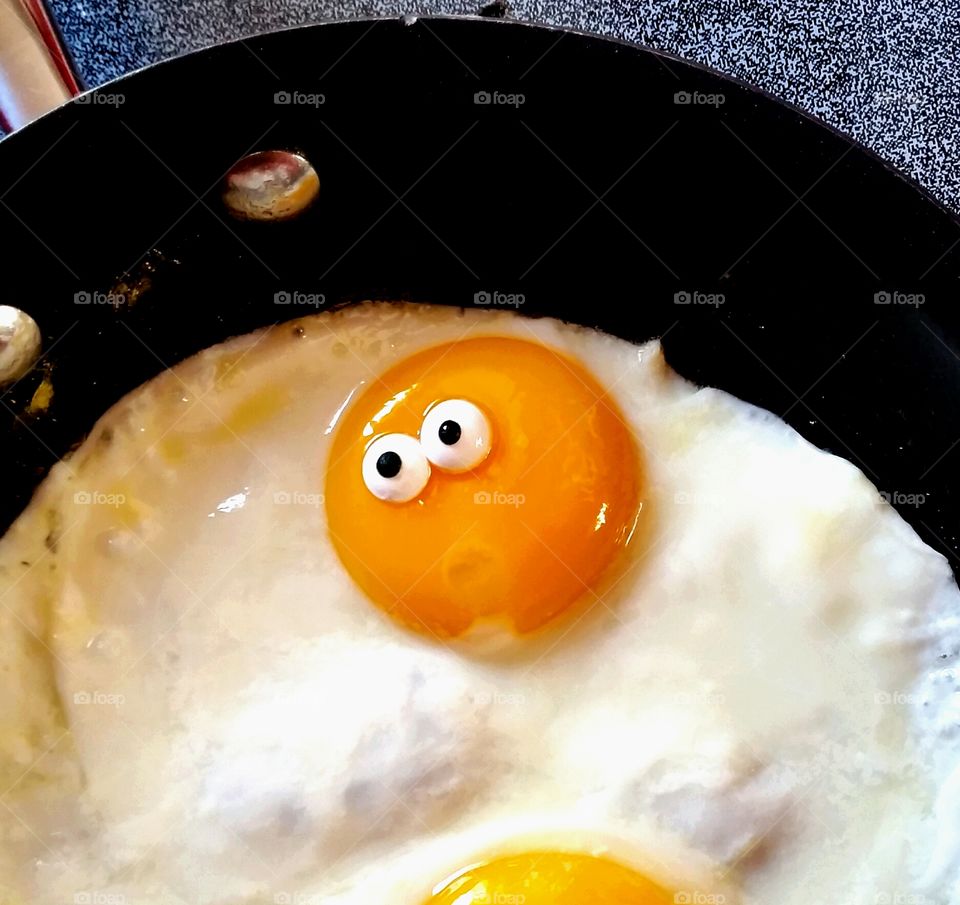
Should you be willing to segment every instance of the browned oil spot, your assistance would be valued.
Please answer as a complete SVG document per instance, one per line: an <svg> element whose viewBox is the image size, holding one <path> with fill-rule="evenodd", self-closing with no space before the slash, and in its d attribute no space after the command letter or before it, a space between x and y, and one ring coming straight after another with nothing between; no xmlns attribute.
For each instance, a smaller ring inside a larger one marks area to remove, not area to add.
<svg viewBox="0 0 960 905"><path fill-rule="evenodd" d="M46 511L46 518L48 531L44 539L44 544L48 551L56 554L58 546L62 528L60 515L58 510L51 508Z"/></svg>
<svg viewBox="0 0 960 905"><path fill-rule="evenodd" d="M53 365L49 362L43 362L43 377L32 395L31 399L23 413L29 416L35 416L43 414L49 410L54 394L54 389L52 381Z"/></svg>

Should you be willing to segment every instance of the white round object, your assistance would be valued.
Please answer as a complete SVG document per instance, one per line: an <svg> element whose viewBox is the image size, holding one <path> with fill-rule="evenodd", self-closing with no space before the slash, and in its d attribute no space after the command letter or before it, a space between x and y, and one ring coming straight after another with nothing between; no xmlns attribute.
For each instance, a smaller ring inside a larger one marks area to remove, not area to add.
<svg viewBox="0 0 960 905"><path fill-rule="evenodd" d="M417 439L405 434L393 433L376 438L367 448L362 464L362 475L365 484L372 494L381 500L400 503L414 499L422 490L430 477L431 468ZM394 475L382 473L378 466L381 457L392 452L401 459L399 471Z"/></svg>
<svg viewBox="0 0 960 905"><path fill-rule="evenodd" d="M0 385L18 380L34 365L39 355L42 342L39 328L34 319L20 309L5 305L0 305Z"/></svg>
<svg viewBox="0 0 960 905"><path fill-rule="evenodd" d="M480 464L489 454L492 444L492 431L489 421L479 407L468 401L460 399L450 399L438 403L428 410L420 432L420 441L427 459L436 466L448 471L459 472L470 470ZM444 440L441 428L448 422L453 422L459 429L459 434L453 443Z"/></svg>

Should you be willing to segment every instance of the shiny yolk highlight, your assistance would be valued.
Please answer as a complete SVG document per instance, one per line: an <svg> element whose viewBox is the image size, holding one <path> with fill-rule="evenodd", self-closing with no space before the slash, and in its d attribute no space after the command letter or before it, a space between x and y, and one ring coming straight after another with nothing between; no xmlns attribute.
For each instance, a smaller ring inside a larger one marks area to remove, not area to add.
<svg viewBox="0 0 960 905"><path fill-rule="evenodd" d="M674 905L674 896L658 885L630 869L605 858L581 854L569 854L549 852L534 852L499 859L466 869L438 887L424 905L559 905Z"/></svg>
<svg viewBox="0 0 960 905"><path fill-rule="evenodd" d="M413 628L446 637L461 635L479 618L501 619L517 633L527 633L548 622L594 591L635 535L640 516L642 480L637 447L613 400L580 364L539 343L504 337L481 337L445 344L416 353L370 383L339 418L328 462L325 493L329 530L334 546L350 574L377 605ZM450 473L435 466L419 497L402 504L378 500L365 485L360 472L365 449L379 435L396 432L418 437L426 410L445 399L465 399L484 411L492 427L492 450L485 460L468 472Z"/></svg>

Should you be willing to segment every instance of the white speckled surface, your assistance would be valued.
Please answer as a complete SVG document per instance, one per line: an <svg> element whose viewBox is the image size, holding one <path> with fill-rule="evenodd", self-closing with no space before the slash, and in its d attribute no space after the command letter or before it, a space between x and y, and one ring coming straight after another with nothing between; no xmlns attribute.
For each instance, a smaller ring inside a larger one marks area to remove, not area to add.
<svg viewBox="0 0 960 905"><path fill-rule="evenodd" d="M580 28L639 42L710 66L753 83L813 113L851 135L918 180L955 211L960 209L960 94L960 5L952 0L942 4L897 0L780 3L773 0L607 0L587 6L568 0L516 0L510 11L515 18ZM83 77L94 86L143 65L230 38L333 18L406 13L474 13L480 4L455 0L427 2L303 0L52 0L51 5Z"/></svg>

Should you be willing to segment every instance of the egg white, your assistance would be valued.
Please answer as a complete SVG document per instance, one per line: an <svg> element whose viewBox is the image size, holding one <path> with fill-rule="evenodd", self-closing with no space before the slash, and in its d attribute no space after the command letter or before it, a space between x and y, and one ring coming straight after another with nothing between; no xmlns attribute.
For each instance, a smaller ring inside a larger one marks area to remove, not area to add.
<svg viewBox="0 0 960 905"><path fill-rule="evenodd" d="M0 695L0 888L12 903L117 902L183 903L384 902L419 905L435 884L481 856L554 846L613 853L693 902L875 903L960 901L960 848L952 831L960 796L956 749L960 595L944 558L923 544L852 464L813 448L776 417L713 389L698 389L670 371L656 342L639 347L593 331L507 313L371 304L307 318L224 343L161 375L108 411L71 459L57 466L0 544L3 691ZM357 389L412 352L445 341L486 333L537 339L579 360L610 390L637 436L647 471L650 535L622 579L590 605L506 654L495 656L407 633L369 604L344 572L324 530L323 473L331 432Z"/></svg>

